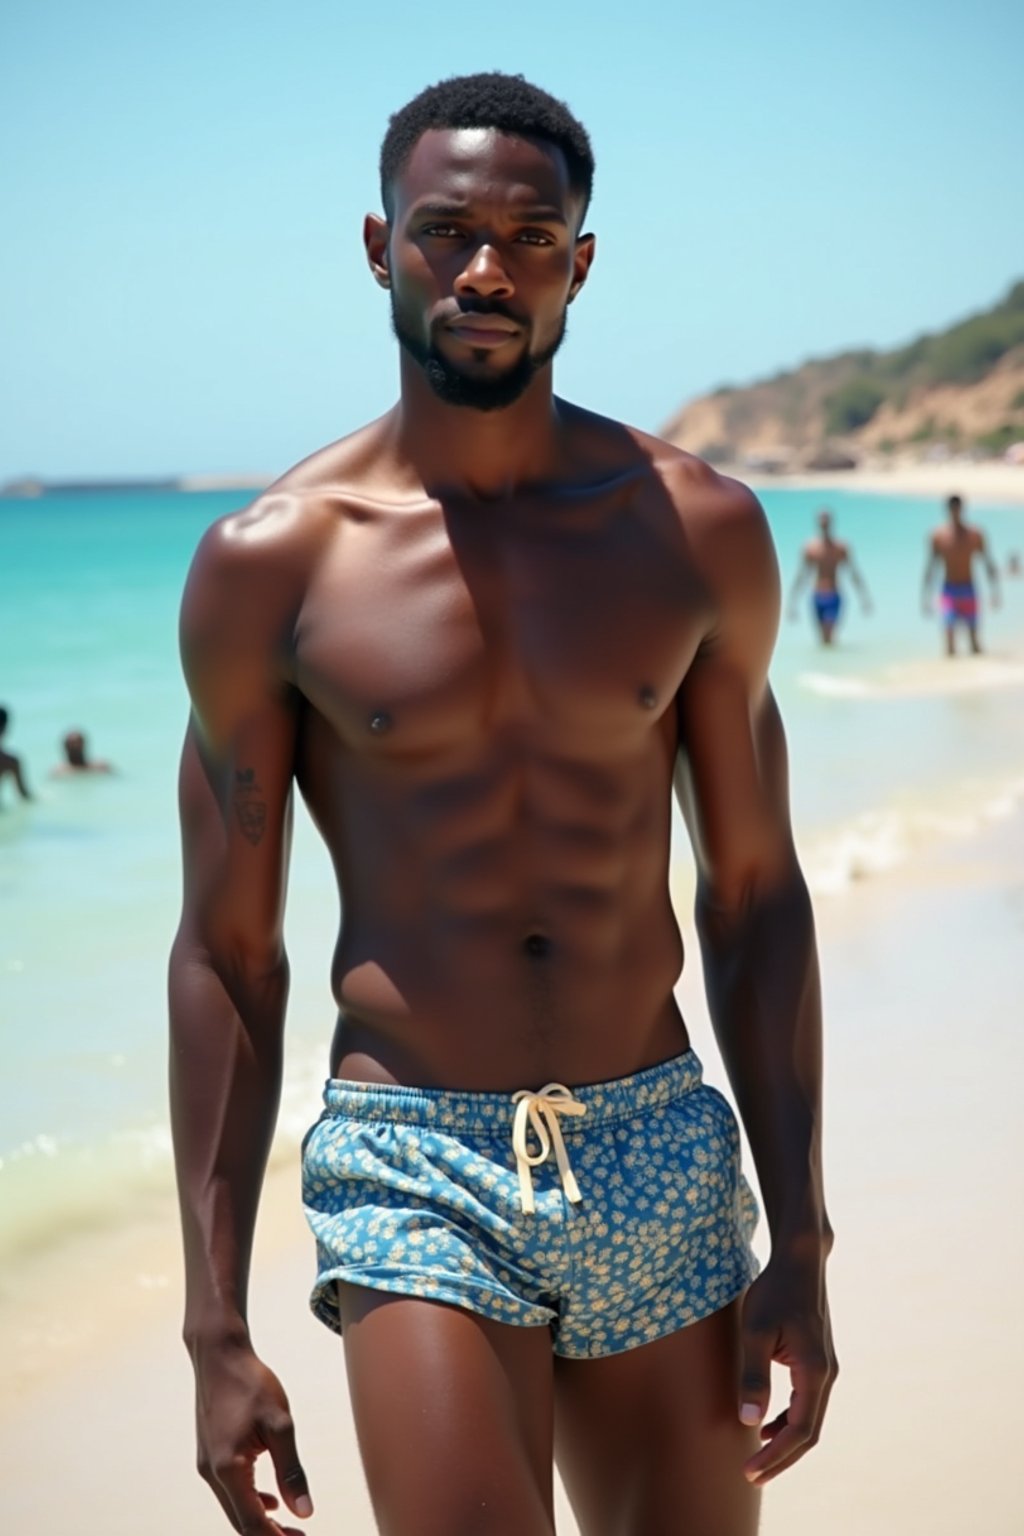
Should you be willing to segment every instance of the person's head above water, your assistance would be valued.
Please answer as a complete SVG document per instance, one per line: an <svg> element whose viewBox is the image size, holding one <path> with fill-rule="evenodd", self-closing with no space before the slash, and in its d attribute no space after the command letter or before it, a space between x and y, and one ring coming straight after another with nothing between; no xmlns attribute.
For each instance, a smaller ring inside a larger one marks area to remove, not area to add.
<svg viewBox="0 0 1024 1536"><path fill-rule="evenodd" d="M822 508L817 514L817 523L822 535L828 537L831 533L833 518L832 512L828 509Z"/></svg>
<svg viewBox="0 0 1024 1536"><path fill-rule="evenodd" d="M957 525L961 522L963 509L962 498L958 495L951 495L947 501L947 510L953 523Z"/></svg>
<svg viewBox="0 0 1024 1536"><path fill-rule="evenodd" d="M82 767L87 766L86 750L86 740L83 732L76 729L66 733L62 739L62 746L68 764L72 767Z"/></svg>
<svg viewBox="0 0 1024 1536"><path fill-rule="evenodd" d="M435 394L446 403L490 411L513 404L556 353L565 333L566 308L584 284L593 255L594 237L580 233L592 190L594 161L587 132L562 102L518 76L490 73L448 79L426 89L392 117L381 148L379 177L386 218L367 216L364 236L371 269L378 283L390 292L393 329L406 354L418 364Z"/></svg>

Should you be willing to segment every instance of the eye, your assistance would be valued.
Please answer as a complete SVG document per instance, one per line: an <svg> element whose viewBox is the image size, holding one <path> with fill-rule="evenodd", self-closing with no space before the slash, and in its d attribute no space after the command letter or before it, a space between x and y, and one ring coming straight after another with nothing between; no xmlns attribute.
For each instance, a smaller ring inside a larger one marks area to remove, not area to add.
<svg viewBox="0 0 1024 1536"><path fill-rule="evenodd" d="M461 232L456 226L450 224L432 223L422 228L421 233L425 236L441 238L449 238L458 237Z"/></svg>
<svg viewBox="0 0 1024 1536"><path fill-rule="evenodd" d="M517 237L517 242L541 246L548 246L556 244L553 238L544 231L536 230L523 230Z"/></svg>

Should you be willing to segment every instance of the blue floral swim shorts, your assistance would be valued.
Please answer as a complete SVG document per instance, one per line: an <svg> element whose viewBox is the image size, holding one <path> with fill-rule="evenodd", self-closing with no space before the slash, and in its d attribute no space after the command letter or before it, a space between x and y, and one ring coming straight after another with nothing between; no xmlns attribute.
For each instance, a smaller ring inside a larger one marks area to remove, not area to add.
<svg viewBox="0 0 1024 1536"><path fill-rule="evenodd" d="M330 1079L324 1091L325 1108L303 1143L303 1202L317 1245L318 1273L310 1304L321 1321L340 1332L336 1281L448 1303L506 1324L551 1327L555 1354L571 1358L599 1358L652 1341L723 1308L742 1292L758 1269L749 1245L758 1210L739 1165L739 1133L733 1110L719 1092L703 1083L700 1063L693 1051L620 1080L570 1090L559 1084L516 1094L431 1090Z"/></svg>

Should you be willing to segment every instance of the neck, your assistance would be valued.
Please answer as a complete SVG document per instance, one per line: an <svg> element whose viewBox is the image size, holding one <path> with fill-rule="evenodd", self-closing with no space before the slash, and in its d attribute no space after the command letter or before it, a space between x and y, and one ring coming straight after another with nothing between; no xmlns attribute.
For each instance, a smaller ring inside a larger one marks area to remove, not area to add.
<svg viewBox="0 0 1024 1536"><path fill-rule="evenodd" d="M559 408L552 391L551 363L540 369L520 398L507 408L488 412L447 404L435 395L418 364L403 352L401 356L401 398L392 416L396 454L410 466L429 495L457 494L483 499L498 499L513 495L517 489L551 478L558 463L561 434Z"/></svg>

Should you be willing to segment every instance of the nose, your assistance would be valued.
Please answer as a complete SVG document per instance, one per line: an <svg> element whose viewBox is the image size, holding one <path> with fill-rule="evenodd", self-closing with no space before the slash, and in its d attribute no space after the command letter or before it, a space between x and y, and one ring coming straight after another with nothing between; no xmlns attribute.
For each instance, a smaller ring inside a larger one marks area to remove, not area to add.
<svg viewBox="0 0 1024 1536"><path fill-rule="evenodd" d="M510 297L514 290L514 286L494 246L484 242L476 247L454 284L454 290L457 295L473 295L486 298Z"/></svg>

